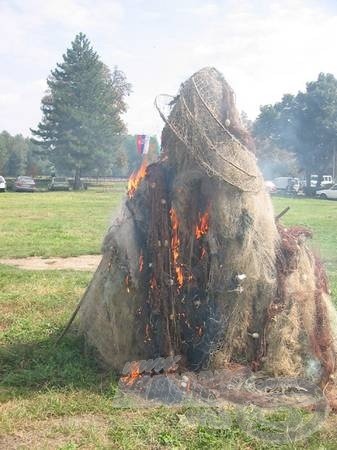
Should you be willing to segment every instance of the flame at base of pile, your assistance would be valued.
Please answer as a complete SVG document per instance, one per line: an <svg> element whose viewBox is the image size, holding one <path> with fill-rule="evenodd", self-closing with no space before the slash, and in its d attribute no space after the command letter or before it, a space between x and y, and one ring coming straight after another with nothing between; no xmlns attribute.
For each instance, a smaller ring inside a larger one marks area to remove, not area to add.
<svg viewBox="0 0 337 450"><path fill-rule="evenodd" d="M185 407L178 413L185 424L225 430L232 426L234 417L241 428L252 437L271 443L289 443L289 438L293 442L309 437L323 425L329 412L329 404L321 389L311 381L299 378L279 378L257 377L247 367L237 364L225 369L215 371L187 372L181 373L174 371L155 373L144 372L130 383L128 377L121 377L113 402L113 407L120 408L151 409L161 407ZM140 367L144 361L130 363Z"/></svg>

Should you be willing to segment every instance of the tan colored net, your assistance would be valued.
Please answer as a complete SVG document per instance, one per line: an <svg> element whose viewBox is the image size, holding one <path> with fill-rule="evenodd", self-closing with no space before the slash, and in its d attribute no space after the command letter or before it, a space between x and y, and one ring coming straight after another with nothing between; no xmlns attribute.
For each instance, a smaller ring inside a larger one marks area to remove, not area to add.
<svg viewBox="0 0 337 450"><path fill-rule="evenodd" d="M121 212L114 221L105 239L102 261L85 296L80 312L80 326L89 343L95 347L105 363L120 372L127 361L181 354L183 367L193 371L202 368L222 369L231 364L238 364L275 376L307 376L324 383L336 369L336 315L330 299L324 270L307 246L306 240L311 234L302 228L285 229L275 223L270 196L263 187L263 181L253 153L250 138L241 125L235 105L233 92L220 73L212 68L205 68L195 74L183 84L177 96L170 101L157 98L157 105L166 124L162 136L162 157L160 162L149 166L141 183L131 198L126 198Z"/></svg>
<svg viewBox="0 0 337 450"><path fill-rule="evenodd" d="M243 191L252 192L258 192L262 187L262 178L257 166L255 155L246 148L243 143L238 140L230 130L231 119L228 111L228 116L223 122L223 117L219 116L223 110L224 97L232 96L228 101L233 102L234 94L218 71L212 68L206 68L196 73L183 85L177 98L164 95L157 97L155 104L160 115L175 135L188 149L196 160L209 176L213 176L234 186Z"/></svg>

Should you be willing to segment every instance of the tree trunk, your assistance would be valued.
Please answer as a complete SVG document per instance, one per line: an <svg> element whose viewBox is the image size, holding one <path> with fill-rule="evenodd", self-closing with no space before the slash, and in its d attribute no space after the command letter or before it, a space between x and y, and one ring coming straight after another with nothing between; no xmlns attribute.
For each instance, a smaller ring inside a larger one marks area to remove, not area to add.
<svg viewBox="0 0 337 450"><path fill-rule="evenodd" d="M76 191L80 190L81 186L81 180L80 178L81 174L81 170L79 166L77 166L75 170L74 188L75 192Z"/></svg>

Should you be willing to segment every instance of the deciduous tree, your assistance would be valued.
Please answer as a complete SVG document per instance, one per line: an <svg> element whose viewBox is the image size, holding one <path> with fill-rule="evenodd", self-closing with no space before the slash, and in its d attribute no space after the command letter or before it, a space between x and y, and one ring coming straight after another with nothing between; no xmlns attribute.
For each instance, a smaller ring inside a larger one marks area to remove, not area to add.
<svg viewBox="0 0 337 450"><path fill-rule="evenodd" d="M260 114L254 124L254 135L263 140L268 140L279 147L295 153L300 164L306 171L307 183L310 187L310 174L315 173L322 174L331 168L333 152L337 144L337 79L331 74L320 73L316 81L306 83L306 92L300 92L295 96L288 94L283 96L281 102L261 107ZM320 178L317 183L320 184Z"/></svg>

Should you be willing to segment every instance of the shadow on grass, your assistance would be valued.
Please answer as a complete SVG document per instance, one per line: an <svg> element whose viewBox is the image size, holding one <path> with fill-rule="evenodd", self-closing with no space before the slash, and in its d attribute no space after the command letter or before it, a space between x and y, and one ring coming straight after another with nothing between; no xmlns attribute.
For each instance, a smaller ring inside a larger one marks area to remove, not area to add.
<svg viewBox="0 0 337 450"><path fill-rule="evenodd" d="M29 343L17 343L0 347L0 401L5 401L15 397L29 397L33 391L63 390L79 390L83 389L87 391L105 393L111 392L112 384L116 384L117 377L111 372L104 371L98 366L92 351L85 346L83 338L74 333L66 335L60 343L56 344L58 334L52 335L46 339Z"/></svg>

